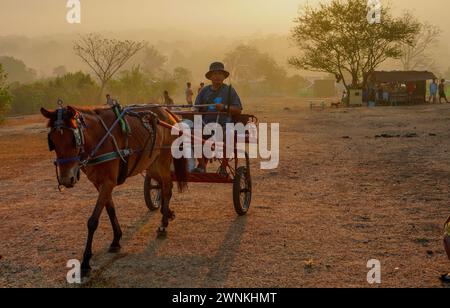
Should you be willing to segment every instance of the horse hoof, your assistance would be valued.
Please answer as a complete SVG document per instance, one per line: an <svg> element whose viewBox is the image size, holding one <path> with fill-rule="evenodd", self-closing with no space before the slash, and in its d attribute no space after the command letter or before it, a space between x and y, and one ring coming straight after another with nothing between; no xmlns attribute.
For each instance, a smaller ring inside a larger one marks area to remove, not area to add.
<svg viewBox="0 0 450 308"><path fill-rule="evenodd" d="M157 237L161 239L166 238L167 236L167 228L161 227L159 227L157 231Z"/></svg>
<svg viewBox="0 0 450 308"><path fill-rule="evenodd" d="M119 246L112 246L110 247L108 252L111 253L119 253L121 249L121 248L120 244Z"/></svg>

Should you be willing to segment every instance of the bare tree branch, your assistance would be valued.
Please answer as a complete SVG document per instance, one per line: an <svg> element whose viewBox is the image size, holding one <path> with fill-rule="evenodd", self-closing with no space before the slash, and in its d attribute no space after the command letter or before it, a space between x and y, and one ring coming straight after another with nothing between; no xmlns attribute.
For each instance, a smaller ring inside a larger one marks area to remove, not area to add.
<svg viewBox="0 0 450 308"><path fill-rule="evenodd" d="M146 46L146 42L137 42L128 40L122 41L114 39L108 39L96 34L89 34L81 37L79 40L74 42L74 50L76 55L86 63L101 82L101 91L102 93L106 85L113 77L126 63L130 59L138 52Z"/></svg>

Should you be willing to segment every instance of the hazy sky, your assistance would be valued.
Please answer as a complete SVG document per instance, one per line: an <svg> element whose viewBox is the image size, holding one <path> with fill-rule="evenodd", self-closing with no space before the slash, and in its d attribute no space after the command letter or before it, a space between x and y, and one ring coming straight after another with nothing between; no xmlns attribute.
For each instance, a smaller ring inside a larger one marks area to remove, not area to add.
<svg viewBox="0 0 450 308"><path fill-rule="evenodd" d="M308 1L306 0L158 0L81 0L82 8L82 25L70 25L66 23L67 0L0 0L0 35L24 35L31 36L60 33L92 32L110 30L114 31L152 28L157 30L172 29L180 29L207 34L225 35L230 36L241 34L264 33L287 33L292 26L292 20L297 14L298 7ZM393 5L400 10L407 9L415 11L422 19L431 21L445 29L450 26L450 22L447 15L450 10L450 2L446 0L392 0ZM313 4L319 0L308 0Z"/></svg>

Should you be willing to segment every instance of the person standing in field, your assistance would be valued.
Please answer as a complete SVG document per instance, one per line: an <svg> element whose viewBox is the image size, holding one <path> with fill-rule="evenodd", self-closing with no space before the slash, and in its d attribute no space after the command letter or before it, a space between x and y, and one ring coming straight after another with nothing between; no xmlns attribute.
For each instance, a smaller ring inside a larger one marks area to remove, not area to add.
<svg viewBox="0 0 450 308"><path fill-rule="evenodd" d="M430 96L428 102L431 103L436 103L437 97L438 86L436 80L437 79L433 79L432 83L430 85L430 89L429 87L430 92Z"/></svg>
<svg viewBox="0 0 450 308"><path fill-rule="evenodd" d="M168 91L166 89L163 93L164 103L166 105L174 105L174 101L173 100L170 96Z"/></svg>
<svg viewBox="0 0 450 308"><path fill-rule="evenodd" d="M201 82L199 87L197 91L197 95L201 94L200 93L203 89L205 85L205 83L203 82Z"/></svg>
<svg viewBox="0 0 450 308"><path fill-rule="evenodd" d="M187 104L192 106L193 104L193 96L194 94L192 90L192 86L190 82L188 82L187 85L187 87L185 91L186 99Z"/></svg>
<svg viewBox="0 0 450 308"><path fill-rule="evenodd" d="M442 103L442 99L445 99L445 102L448 103L449 103L448 99L447 101L445 84L446 80L444 79L442 79L439 85L439 103Z"/></svg>

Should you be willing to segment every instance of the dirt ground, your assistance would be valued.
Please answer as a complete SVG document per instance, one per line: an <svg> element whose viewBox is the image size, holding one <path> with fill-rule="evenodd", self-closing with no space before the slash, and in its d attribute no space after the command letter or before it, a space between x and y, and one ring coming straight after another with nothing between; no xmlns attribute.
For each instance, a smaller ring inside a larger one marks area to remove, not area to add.
<svg viewBox="0 0 450 308"><path fill-rule="evenodd" d="M134 177L114 192L118 216L124 232L121 253L115 255L106 253L113 235L105 212L94 242L93 275L83 286L94 287L370 287L366 280L368 259L378 259L381 263L382 287L443 287L437 277L450 269L450 264L442 247L443 223L449 214L450 146L450 105L310 110L307 102L294 99L249 99L246 104L248 111L257 114L262 122L279 122L281 130L279 169L267 171L260 170L258 161L253 162L253 206L246 217L236 217L232 203L231 185L192 184L185 194L175 193L172 205L178 218L170 224L168 239L158 240L155 233L160 221L160 213L149 213L144 204L142 176ZM59 193L56 188L53 154L47 151L45 122L38 116L11 119L0 128L0 266L0 287L70 287L66 282L66 262L70 259L81 258L87 232L86 225L96 199L95 189L84 176L76 188Z"/></svg>

